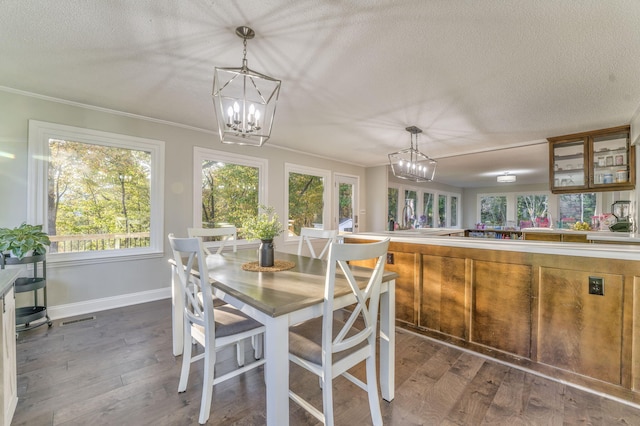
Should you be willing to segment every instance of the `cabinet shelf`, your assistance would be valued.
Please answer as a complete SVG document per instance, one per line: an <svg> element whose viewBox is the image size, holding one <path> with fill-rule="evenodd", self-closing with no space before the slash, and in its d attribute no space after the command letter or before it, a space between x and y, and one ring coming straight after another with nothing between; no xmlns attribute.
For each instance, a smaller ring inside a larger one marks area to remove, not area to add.
<svg viewBox="0 0 640 426"><path fill-rule="evenodd" d="M626 190L635 189L635 148L630 146L630 125L549 138L549 166L550 188L552 193L572 193ZM582 150L582 153L574 154L575 150Z"/></svg>
<svg viewBox="0 0 640 426"><path fill-rule="evenodd" d="M15 293L22 293L31 292L33 296L33 304L29 306L17 307L15 312L15 317L16 331L22 331L32 329L40 326L46 324L50 327L52 323L48 315L47 302L46 269L46 255L26 256L22 259L10 257L0 254L0 268L4 270L6 265L32 265L31 270L32 272L30 277L18 277L14 283L14 287ZM38 263L42 263L42 276L38 276ZM43 297L43 303L39 303L39 294L41 293Z"/></svg>

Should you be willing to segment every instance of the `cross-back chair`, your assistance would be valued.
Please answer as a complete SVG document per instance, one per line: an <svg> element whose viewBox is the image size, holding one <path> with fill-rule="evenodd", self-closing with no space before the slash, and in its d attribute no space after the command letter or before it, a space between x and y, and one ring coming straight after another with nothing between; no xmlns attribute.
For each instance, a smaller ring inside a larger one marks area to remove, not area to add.
<svg viewBox="0 0 640 426"><path fill-rule="evenodd" d="M301 228L297 255L303 255L303 248L306 244L310 257L322 259L328 251L330 244L336 241L338 233L338 230L327 230L312 228ZM312 242L315 240L326 240L324 245L319 255L317 256Z"/></svg>
<svg viewBox="0 0 640 426"><path fill-rule="evenodd" d="M204 359L204 367L203 386L199 419L200 424L205 424L210 414L213 386L221 382L264 364L264 359L257 360L215 378L216 352L223 348L253 337L264 334L265 327L239 310L228 304L214 307L211 286L208 279L209 273L206 263L201 238L177 238L172 234L168 235L176 264L176 272L180 280L182 295L184 299L184 343L181 373L177 392L186 391L191 363ZM192 342L202 345L205 351L197 355L192 355ZM198 270L200 279L193 275L192 270L196 266Z"/></svg>
<svg viewBox="0 0 640 426"><path fill-rule="evenodd" d="M206 254L220 254L228 243L233 247L233 252L237 252L237 228L234 226L224 226L226 227L212 228L188 228L187 231L189 237L199 237L203 239L203 247ZM220 240L208 241L207 238L211 238L214 237L220 237Z"/></svg>
<svg viewBox="0 0 640 426"><path fill-rule="evenodd" d="M341 375L349 380L368 393L371 416L374 425L383 425L379 402L376 368L376 333L381 284L389 240L367 244L330 244L328 266L326 275L323 311L323 316L290 327L290 340L289 357L291 361L316 375L320 378L323 400L323 412L290 389L289 394L291 399L326 425L333 425L333 379ZM346 280L356 302L345 322L334 313L334 292L337 276L341 285ZM356 275L348 261L376 259L375 267L363 275L360 270ZM364 361L366 365L366 383L350 374L347 370ZM359 284L366 280L366 287L361 290Z"/></svg>

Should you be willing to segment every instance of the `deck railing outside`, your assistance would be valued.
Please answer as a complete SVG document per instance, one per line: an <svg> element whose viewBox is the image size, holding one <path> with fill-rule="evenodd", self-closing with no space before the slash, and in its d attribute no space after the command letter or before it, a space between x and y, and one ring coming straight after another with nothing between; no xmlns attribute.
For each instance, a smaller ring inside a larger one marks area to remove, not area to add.
<svg viewBox="0 0 640 426"><path fill-rule="evenodd" d="M134 232L132 233L94 234L56 236L50 236L51 244L49 253L64 253L94 251L115 250L125 248L150 247L150 232Z"/></svg>

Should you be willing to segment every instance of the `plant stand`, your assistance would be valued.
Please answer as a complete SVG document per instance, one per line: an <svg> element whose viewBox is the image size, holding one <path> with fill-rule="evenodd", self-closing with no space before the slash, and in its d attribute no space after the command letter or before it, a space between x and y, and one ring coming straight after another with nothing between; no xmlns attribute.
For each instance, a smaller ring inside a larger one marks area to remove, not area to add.
<svg viewBox="0 0 640 426"><path fill-rule="evenodd" d="M0 269L5 269L5 265L25 265L32 264L33 277L23 277L17 278L14 285L15 293L33 292L33 306L16 307L16 332L23 331L35 328L45 324L51 327L52 323L48 315L47 306L46 271L46 255L27 256L21 259L0 255ZM38 263L42 263L42 277L38 276ZM42 290L43 304L39 304L39 290Z"/></svg>

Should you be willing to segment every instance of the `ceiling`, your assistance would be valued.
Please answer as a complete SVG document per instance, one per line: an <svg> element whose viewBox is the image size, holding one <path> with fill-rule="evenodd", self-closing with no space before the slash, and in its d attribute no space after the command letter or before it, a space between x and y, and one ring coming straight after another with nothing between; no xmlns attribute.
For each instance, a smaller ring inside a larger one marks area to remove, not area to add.
<svg viewBox="0 0 640 426"><path fill-rule="evenodd" d="M546 149L530 147L524 156L500 148L537 144L552 136L628 124L640 106L640 3L636 0L555 0L521 1L351 0L241 0L139 0L126 2L69 0L3 0L0 18L0 86L191 126L212 132L211 147L218 146L211 95L213 67L240 67L243 41L235 35L235 27L248 24L257 34L247 45L249 68L283 80L270 145L310 153L363 166L387 164L387 154L408 147L411 138L404 128L413 124L423 129L419 149L439 161L436 181L465 187L495 184L495 175L508 171L518 174L518 183L547 181ZM480 158L462 154L489 151ZM535 175L532 162L539 166Z"/></svg>

